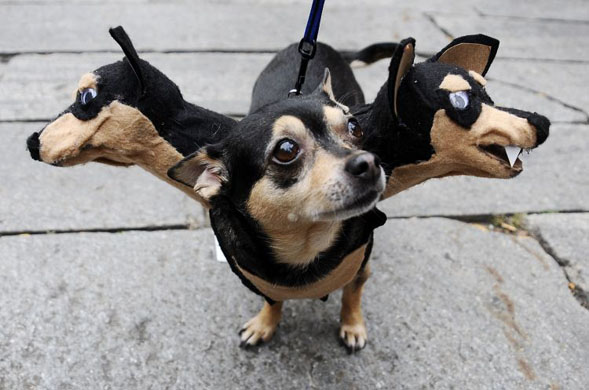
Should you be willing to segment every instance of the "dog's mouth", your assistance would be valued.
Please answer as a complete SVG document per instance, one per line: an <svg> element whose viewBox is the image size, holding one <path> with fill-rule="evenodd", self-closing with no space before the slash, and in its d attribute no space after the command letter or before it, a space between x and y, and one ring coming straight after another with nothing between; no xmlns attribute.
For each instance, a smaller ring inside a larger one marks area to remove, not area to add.
<svg viewBox="0 0 589 390"><path fill-rule="evenodd" d="M361 215L375 207L383 191L378 191L373 189L368 191L347 201L343 204L332 210L320 212L316 215L316 220L344 220Z"/></svg>
<svg viewBox="0 0 589 390"><path fill-rule="evenodd" d="M487 145L479 145L478 148L484 154L498 161L506 168L517 174L523 171L523 164L519 157L524 149L518 146L511 145L507 146L503 146L498 144L491 144Z"/></svg>

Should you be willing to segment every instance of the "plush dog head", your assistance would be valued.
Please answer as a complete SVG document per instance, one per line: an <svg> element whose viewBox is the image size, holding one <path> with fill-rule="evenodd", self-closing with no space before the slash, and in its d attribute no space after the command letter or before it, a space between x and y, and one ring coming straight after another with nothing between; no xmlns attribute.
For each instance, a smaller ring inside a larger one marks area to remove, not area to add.
<svg viewBox="0 0 589 390"><path fill-rule="evenodd" d="M178 87L162 73L146 61L139 58L129 38L121 26L108 31L121 47L126 56L123 60L103 66L82 76L75 91L74 102L52 122L41 131L31 135L27 141L28 149L34 159L58 166L71 166L91 161L124 166L138 164L153 172L161 172L164 178L169 167L197 149L199 142L193 138L208 129L212 133L218 129L212 122L218 119L217 127L234 124L232 120L196 107L184 101Z"/></svg>
<svg viewBox="0 0 589 390"><path fill-rule="evenodd" d="M454 175L467 175L498 178L509 178L518 175L523 169L521 161L517 157L522 149L532 149L544 142L548 135L550 121L541 115L510 108L496 107L485 90L485 76L494 58L499 44L498 40L482 35L457 38L437 54L423 63L413 65L415 40L410 39L403 40L391 59L389 78L375 101L372 116L373 123L365 126L372 127L376 122L380 132L394 134L384 146L377 146L383 140L373 141L366 149L378 148L384 162L391 162L393 172L385 195L389 196L430 178Z"/></svg>
<svg viewBox="0 0 589 390"><path fill-rule="evenodd" d="M312 260L318 251L313 250L299 258L296 250L284 249L291 244L300 245L314 239L323 250L331 241L324 240L323 231L335 236L340 221L359 215L373 208L384 189L385 179L377 157L370 153L358 150L358 146L362 141L363 133L356 119L349 113L349 109L333 101L329 72L326 71L324 81L313 94L294 97L265 107L243 119L222 142L207 146L185 159L169 171L170 177L192 187L214 209L228 202L242 214L251 217L270 238L279 258L288 258L295 262ZM285 247L281 239L289 241ZM288 232L288 240L284 235Z"/></svg>

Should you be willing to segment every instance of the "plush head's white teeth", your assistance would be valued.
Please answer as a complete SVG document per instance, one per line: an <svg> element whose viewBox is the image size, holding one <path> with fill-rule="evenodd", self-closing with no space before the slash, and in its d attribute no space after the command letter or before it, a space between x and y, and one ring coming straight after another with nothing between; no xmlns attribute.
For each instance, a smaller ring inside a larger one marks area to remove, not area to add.
<svg viewBox="0 0 589 390"><path fill-rule="evenodd" d="M504 146L505 150L509 160L511 167L513 167L518 157L522 150L520 147L514 146Z"/></svg>

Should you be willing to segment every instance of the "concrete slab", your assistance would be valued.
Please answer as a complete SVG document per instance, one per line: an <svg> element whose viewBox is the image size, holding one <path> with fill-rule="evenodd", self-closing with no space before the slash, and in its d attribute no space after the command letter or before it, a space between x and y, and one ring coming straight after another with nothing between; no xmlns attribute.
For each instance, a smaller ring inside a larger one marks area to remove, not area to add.
<svg viewBox="0 0 589 390"><path fill-rule="evenodd" d="M200 227L204 222L204 212L199 204L174 188L137 167L127 168L116 168L93 163L73 168L58 168L31 160L26 147L26 137L43 126L37 123L20 123L16 124L0 124L0 158L2 162L0 166L0 233L15 231L31 231L127 228L181 224L193 224Z"/></svg>
<svg viewBox="0 0 589 390"><path fill-rule="evenodd" d="M3 87L0 91L0 118L6 120L40 119L53 118L72 103L72 93L76 88L79 78L84 74L105 65L119 60L123 57L122 53L26 55L16 56L0 71ZM179 86L186 100L215 111L230 114L244 114L248 112L252 88L258 75L271 58L272 54L201 53L197 54L187 53L153 54L148 53L140 55L163 72Z"/></svg>
<svg viewBox="0 0 589 390"><path fill-rule="evenodd" d="M506 18L463 15L436 14L432 16L439 26L454 36L466 35L474 32L483 33L494 37L502 41L498 57L527 58L539 59L589 61L589 41L577 38L589 35L589 23L574 23L562 20L537 20L521 18Z"/></svg>
<svg viewBox="0 0 589 390"><path fill-rule="evenodd" d="M260 307L260 299L247 292L227 266L212 259L212 238L210 230L52 235L0 238L3 260L0 264L0 375L2 388L278 388L289 389L312 388L478 388L587 388L589 373L584 368L589 357L587 350L578 346L589 343L588 314L569 293L562 271L534 240L485 232L467 224L439 219L391 221L377 232L372 277L367 285L364 303L370 338L367 348L356 356L348 356L336 341L340 294L335 294L325 303L318 301L287 302L281 326L269 345L250 352L238 349L237 329Z"/></svg>
<svg viewBox="0 0 589 390"><path fill-rule="evenodd" d="M526 224L531 229L540 237L558 259L562 263L571 281L589 293L589 214L573 214L549 214L531 215L526 217Z"/></svg>
<svg viewBox="0 0 589 390"><path fill-rule="evenodd" d="M125 27L139 49L162 50L230 50L234 51L255 50L277 50L292 42L299 41L304 31L309 11L309 2L306 6L286 4L207 2L185 2L181 4L164 2L152 2L142 5L110 3L103 4L95 3L73 4L55 3L50 6L42 4L7 4L2 6L3 22L0 26L0 48L3 52L31 52L116 50L116 45L107 33L108 27L121 24ZM376 41L399 40L412 34L435 49L448 40L423 14L387 5L341 5L328 3L321 24L321 39L331 42L341 48L358 48ZM362 26L354 30L354 34L341 34L352 26ZM27 29L21 28L26 21ZM425 50L429 47L425 45L421 48Z"/></svg>
<svg viewBox="0 0 589 390"><path fill-rule="evenodd" d="M474 3L474 8L484 16L494 16L513 17L527 19L554 19L585 22L589 20L589 5L586 1L580 0L568 0L565 7L561 2L550 0L543 0L531 2L517 2L502 0L504 1L490 3L482 1L478 1Z"/></svg>
<svg viewBox="0 0 589 390"><path fill-rule="evenodd" d="M531 92L528 96L534 95L533 91L553 102L560 102L561 108L567 112L548 111L546 114L552 121L579 120L589 124L589 95L586 90L587 78L587 63L524 61L498 59L491 68L488 75L494 82L490 82L490 88L496 84L507 84L513 88L519 87L523 90L527 90ZM531 109L536 102L527 101L527 99L509 95L505 97L509 100L507 104L522 105ZM534 110L540 112L545 107L542 106Z"/></svg>
<svg viewBox="0 0 589 390"><path fill-rule="evenodd" d="M0 64L0 77L3 87L0 91L0 120L24 120L52 118L72 102L72 93L80 76L103 65L119 60L123 55L108 53L86 53L78 54L21 55L12 58L8 63ZM272 54L206 53L144 53L143 57L165 73L178 84L187 100L213 110L227 114L244 115L248 111L252 89L256 78L271 58ZM538 64L529 62L498 60L491 69L488 89L497 104L540 112L555 121L572 122L588 121L587 114L574 107L589 107L589 99L579 80L584 80L584 67L580 64ZM383 60L371 66L354 70L364 90L367 101L372 101L387 77L388 60Z"/></svg>
<svg viewBox="0 0 589 390"><path fill-rule="evenodd" d="M589 178L586 173L589 169L589 158L585 152L589 147L589 139L586 135L589 130L589 126L571 125L552 125L550 136L546 142L529 155L523 155L524 163L524 171L517 177L509 180L489 179L470 177L455 177L431 180L381 202L379 207L390 216L437 215L462 215L495 214L545 211L552 210L566 211L589 210Z"/></svg>

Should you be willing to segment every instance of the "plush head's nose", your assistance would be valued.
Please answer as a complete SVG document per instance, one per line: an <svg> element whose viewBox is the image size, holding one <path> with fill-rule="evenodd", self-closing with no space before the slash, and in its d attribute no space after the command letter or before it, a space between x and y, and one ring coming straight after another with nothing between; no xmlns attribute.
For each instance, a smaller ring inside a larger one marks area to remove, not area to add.
<svg viewBox="0 0 589 390"><path fill-rule="evenodd" d="M34 160L41 161L40 156L40 152L39 150L40 148L39 133L36 132L27 138L27 148L29 151L31 156Z"/></svg>

